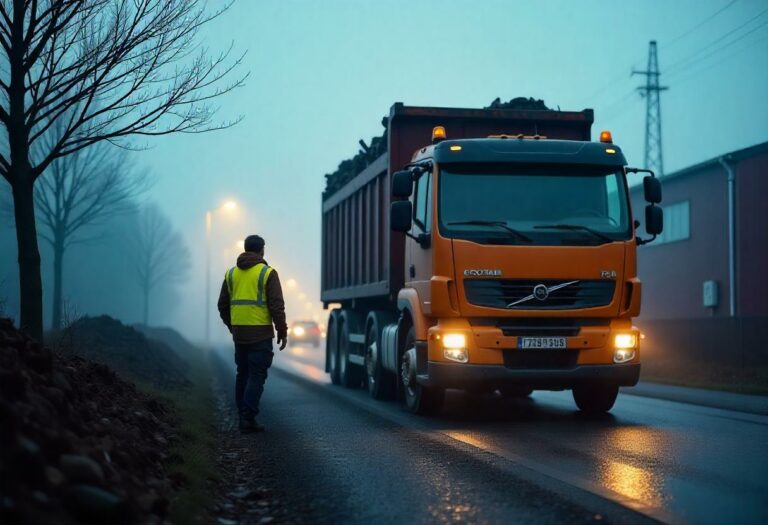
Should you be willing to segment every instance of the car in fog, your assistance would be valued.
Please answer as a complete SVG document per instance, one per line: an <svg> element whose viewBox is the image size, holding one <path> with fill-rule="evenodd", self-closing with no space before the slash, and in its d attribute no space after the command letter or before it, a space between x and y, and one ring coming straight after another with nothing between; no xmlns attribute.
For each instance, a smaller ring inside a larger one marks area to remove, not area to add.
<svg viewBox="0 0 768 525"><path fill-rule="evenodd" d="M292 342L297 344L306 343L311 345L316 348L320 346L321 332L319 325L314 321L294 321L289 330L289 335Z"/></svg>

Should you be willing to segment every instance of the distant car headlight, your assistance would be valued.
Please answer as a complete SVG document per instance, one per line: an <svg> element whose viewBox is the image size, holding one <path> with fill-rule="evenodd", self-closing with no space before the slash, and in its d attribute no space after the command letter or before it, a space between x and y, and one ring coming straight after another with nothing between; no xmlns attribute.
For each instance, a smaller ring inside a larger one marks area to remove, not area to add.
<svg viewBox="0 0 768 525"><path fill-rule="evenodd" d="M305 335L305 329L302 327L298 326L293 328L293 335L299 337L301 337Z"/></svg>

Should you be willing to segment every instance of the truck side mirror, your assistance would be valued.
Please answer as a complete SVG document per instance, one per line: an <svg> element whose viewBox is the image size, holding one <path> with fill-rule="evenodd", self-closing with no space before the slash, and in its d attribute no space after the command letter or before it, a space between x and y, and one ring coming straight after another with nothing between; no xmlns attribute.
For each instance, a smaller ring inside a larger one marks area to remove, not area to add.
<svg viewBox="0 0 768 525"><path fill-rule="evenodd" d="M645 227L647 234L655 236L661 234L663 230L663 213L662 208L654 205L654 204L646 205L645 212Z"/></svg>
<svg viewBox="0 0 768 525"><path fill-rule="evenodd" d="M408 232L412 226L412 204L408 201L397 201L391 203L390 212L390 224L391 230L401 232Z"/></svg>
<svg viewBox="0 0 768 525"><path fill-rule="evenodd" d="M413 191L413 174L409 171L398 171L392 174L392 196L396 197L405 198L410 197Z"/></svg>
<svg viewBox="0 0 768 525"><path fill-rule="evenodd" d="M662 190L660 181L655 177L651 175L643 177L643 182L644 196L646 201L653 204L659 204L662 200Z"/></svg>

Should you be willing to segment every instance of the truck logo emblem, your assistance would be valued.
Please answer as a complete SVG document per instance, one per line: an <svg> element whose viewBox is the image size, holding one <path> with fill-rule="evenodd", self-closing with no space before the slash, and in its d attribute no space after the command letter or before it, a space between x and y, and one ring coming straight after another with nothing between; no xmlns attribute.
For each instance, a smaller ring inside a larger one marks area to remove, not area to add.
<svg viewBox="0 0 768 525"><path fill-rule="evenodd" d="M617 275L616 271L610 270L602 270L601 273L601 277L605 279L616 279Z"/></svg>
<svg viewBox="0 0 768 525"><path fill-rule="evenodd" d="M501 276L503 272L499 269L467 269L463 272L465 277L466 276L476 277L480 276Z"/></svg>
<svg viewBox="0 0 768 525"><path fill-rule="evenodd" d="M508 304L506 308L511 308L517 305L531 300L535 298L540 301L545 301L553 291L559 290L568 286L578 283L578 279L573 281L567 282L547 287L545 284L537 284L533 289L531 294Z"/></svg>

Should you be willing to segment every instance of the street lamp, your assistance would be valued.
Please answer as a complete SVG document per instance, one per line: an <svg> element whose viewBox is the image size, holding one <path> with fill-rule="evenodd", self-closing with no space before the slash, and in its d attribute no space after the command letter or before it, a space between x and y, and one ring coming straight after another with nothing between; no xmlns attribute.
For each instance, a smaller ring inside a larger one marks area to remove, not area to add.
<svg viewBox="0 0 768 525"><path fill-rule="evenodd" d="M211 276L211 241L213 214L220 211L231 213L237 210L239 206L235 200L226 200L219 208L212 210L207 210L205 216L206 238L206 279L205 302L205 339L206 343L210 343L210 310L211 292L210 288Z"/></svg>

